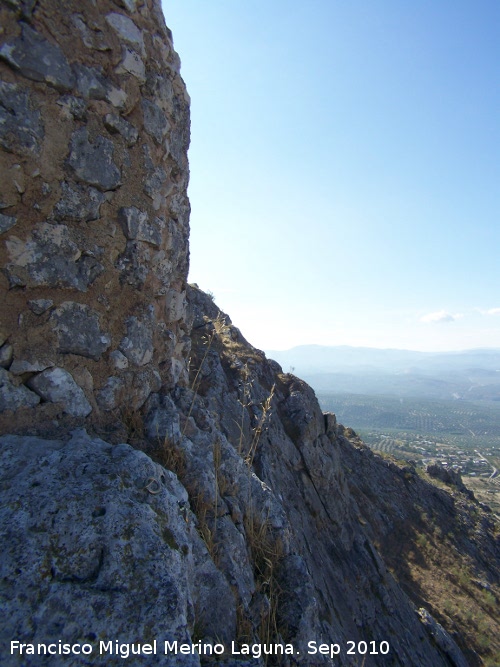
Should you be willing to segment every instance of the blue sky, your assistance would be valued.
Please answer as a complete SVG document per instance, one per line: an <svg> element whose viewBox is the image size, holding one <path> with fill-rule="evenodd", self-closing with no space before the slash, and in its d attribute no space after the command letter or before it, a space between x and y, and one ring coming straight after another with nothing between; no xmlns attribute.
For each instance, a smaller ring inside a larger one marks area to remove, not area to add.
<svg viewBox="0 0 500 667"><path fill-rule="evenodd" d="M191 267L189 280L214 293L216 301L252 344L263 349L285 349L299 344L354 345L431 350L500 347L500 118L500 3L496 0L421 0L417 3L404 0L179 0L164 0L164 13L182 63L181 71L192 100L191 177Z"/></svg>

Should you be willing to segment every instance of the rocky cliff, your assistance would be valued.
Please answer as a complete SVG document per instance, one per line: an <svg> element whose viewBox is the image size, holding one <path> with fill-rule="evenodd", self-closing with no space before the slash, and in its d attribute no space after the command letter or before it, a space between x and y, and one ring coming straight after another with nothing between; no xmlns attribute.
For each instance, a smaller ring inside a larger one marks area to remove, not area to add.
<svg viewBox="0 0 500 667"><path fill-rule="evenodd" d="M179 62L157 0L110 0L58 3L48 0L0 0L0 140L1 144L0 219L1 313L0 382L1 532L2 536L0 656L4 665L221 664L462 666L497 660L500 538L490 513L456 487L438 488L415 472L375 456L331 414L322 414L312 389L251 346L205 293L186 285L188 254L187 150L189 138L189 102L179 71ZM55 646L56 655L44 655L44 646Z"/></svg>

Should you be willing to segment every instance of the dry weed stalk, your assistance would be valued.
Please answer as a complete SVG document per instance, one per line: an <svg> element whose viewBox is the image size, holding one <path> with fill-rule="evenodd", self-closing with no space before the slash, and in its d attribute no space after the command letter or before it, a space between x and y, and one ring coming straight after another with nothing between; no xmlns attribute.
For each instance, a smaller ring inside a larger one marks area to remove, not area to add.
<svg viewBox="0 0 500 667"><path fill-rule="evenodd" d="M202 337L203 343L206 347L205 352L197 370L192 384L191 389L193 392L193 397L188 414L186 418L182 433L183 436L192 412L197 394L201 381L200 375L203 365L214 342L217 336L224 336L229 330L229 326L225 324L225 319L220 312L215 319L206 324L211 323L213 327L210 333Z"/></svg>
<svg viewBox="0 0 500 667"><path fill-rule="evenodd" d="M266 422L270 414L272 406L272 401L275 389L275 385L273 384L269 395L265 401L261 404L262 412L256 427L253 430L253 438L248 452L245 457L245 461L250 468L252 466L258 444Z"/></svg>

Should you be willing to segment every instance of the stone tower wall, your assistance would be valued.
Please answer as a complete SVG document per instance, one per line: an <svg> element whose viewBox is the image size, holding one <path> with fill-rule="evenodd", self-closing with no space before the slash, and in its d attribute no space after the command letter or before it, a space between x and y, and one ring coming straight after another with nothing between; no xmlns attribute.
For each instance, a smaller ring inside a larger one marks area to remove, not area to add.
<svg viewBox="0 0 500 667"><path fill-rule="evenodd" d="M95 417L127 407L138 410L153 390L185 383L189 341L185 315L185 295L188 261L189 203L186 192L188 183L189 99L179 72L180 64L162 14L160 0L65 0L62 12L60 0L0 0L0 413L46 414L55 403L72 417Z"/></svg>

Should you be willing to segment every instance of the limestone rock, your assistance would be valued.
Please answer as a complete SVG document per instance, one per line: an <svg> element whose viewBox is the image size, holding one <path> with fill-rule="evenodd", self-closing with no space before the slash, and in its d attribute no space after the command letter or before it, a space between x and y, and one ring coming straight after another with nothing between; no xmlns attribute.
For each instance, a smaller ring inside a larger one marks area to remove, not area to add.
<svg viewBox="0 0 500 667"><path fill-rule="evenodd" d="M85 417L89 415L92 410L92 408L87 400L83 391L76 383L70 373L61 368L50 368L36 375L27 382L28 386L46 401L61 404L65 412L76 417Z"/></svg>
<svg viewBox="0 0 500 667"><path fill-rule="evenodd" d="M17 222L17 218L0 213L0 234L4 233L13 227Z"/></svg>
<svg viewBox="0 0 500 667"><path fill-rule="evenodd" d="M118 34L123 39L143 51L144 49L144 42L142 33L133 20L123 14L115 13L111 13L106 16L107 21Z"/></svg>
<svg viewBox="0 0 500 667"><path fill-rule="evenodd" d="M75 221L90 221L97 220L100 216L100 207L106 199L104 194L95 188L63 181L61 184L61 198L54 208L53 215L54 219L60 221L70 220Z"/></svg>
<svg viewBox="0 0 500 667"><path fill-rule="evenodd" d="M146 455L125 444L112 446L79 430L65 441L15 436L0 437L0 480L4 502L0 514L3 555L0 566L3 594L4 619L0 631L0 646L6 667L19 664L16 656L10 656L10 640L15 637L24 642L90 642L97 654L99 638L130 644L140 637L142 642L154 639L188 643L196 625L206 617L212 635L225 642L234 631L235 608L229 586L213 564L194 526L194 518L187 506L187 494L173 473L152 462ZM179 654L165 658L159 650L159 656L151 656L147 664L192 667L200 665L199 657ZM126 663L134 667L144 664L144 657L130 656ZM107 664L118 664L119 657L107 656ZM66 664L78 664L68 658Z"/></svg>
<svg viewBox="0 0 500 667"><path fill-rule="evenodd" d="M122 340L119 347L120 350L130 362L137 366L143 366L151 361L154 352L152 335L151 318L140 319L134 316L129 318L126 322L127 334Z"/></svg>
<svg viewBox="0 0 500 667"><path fill-rule="evenodd" d="M93 141L89 140L87 129L82 127L72 134L68 164L82 181L95 186L103 191L116 189L121 183L121 172L113 161L114 146L111 141L99 134Z"/></svg>
<svg viewBox="0 0 500 667"><path fill-rule="evenodd" d="M59 352L78 354L98 361L103 353L111 345L111 337L100 329L99 314L86 305L67 300L54 310L51 317L54 322L54 328L58 336Z"/></svg>
<svg viewBox="0 0 500 667"><path fill-rule="evenodd" d="M64 54L58 45L50 43L28 25L22 22L21 27L21 36L3 45L0 49L0 58L4 59L14 68L18 70L27 78L46 83L61 91L70 90L74 84L74 77L69 64Z"/></svg>
<svg viewBox="0 0 500 667"><path fill-rule="evenodd" d="M138 130L130 123L116 114L107 114L104 119L104 123L107 129L112 133L119 133L125 140L128 146L132 146L137 142L138 136Z"/></svg>
<svg viewBox="0 0 500 667"><path fill-rule="evenodd" d="M4 368L0 368L0 413L8 410L15 411L20 408L36 406L40 401L40 397L21 384L16 384L13 377Z"/></svg>
<svg viewBox="0 0 500 667"><path fill-rule="evenodd" d="M21 155L39 154L44 134L44 127L40 112L36 107L27 89L16 84L11 84L0 80L0 145L5 149Z"/></svg>
<svg viewBox="0 0 500 667"><path fill-rule="evenodd" d="M6 272L11 286L18 286L37 287L41 286L56 287L71 287L85 292L104 268L95 258L87 256L82 257L81 251L75 242L69 229L66 225L53 225L46 223L41 223L33 229L32 234L24 241L15 236L9 237L6 243L11 262L6 266Z"/></svg>

